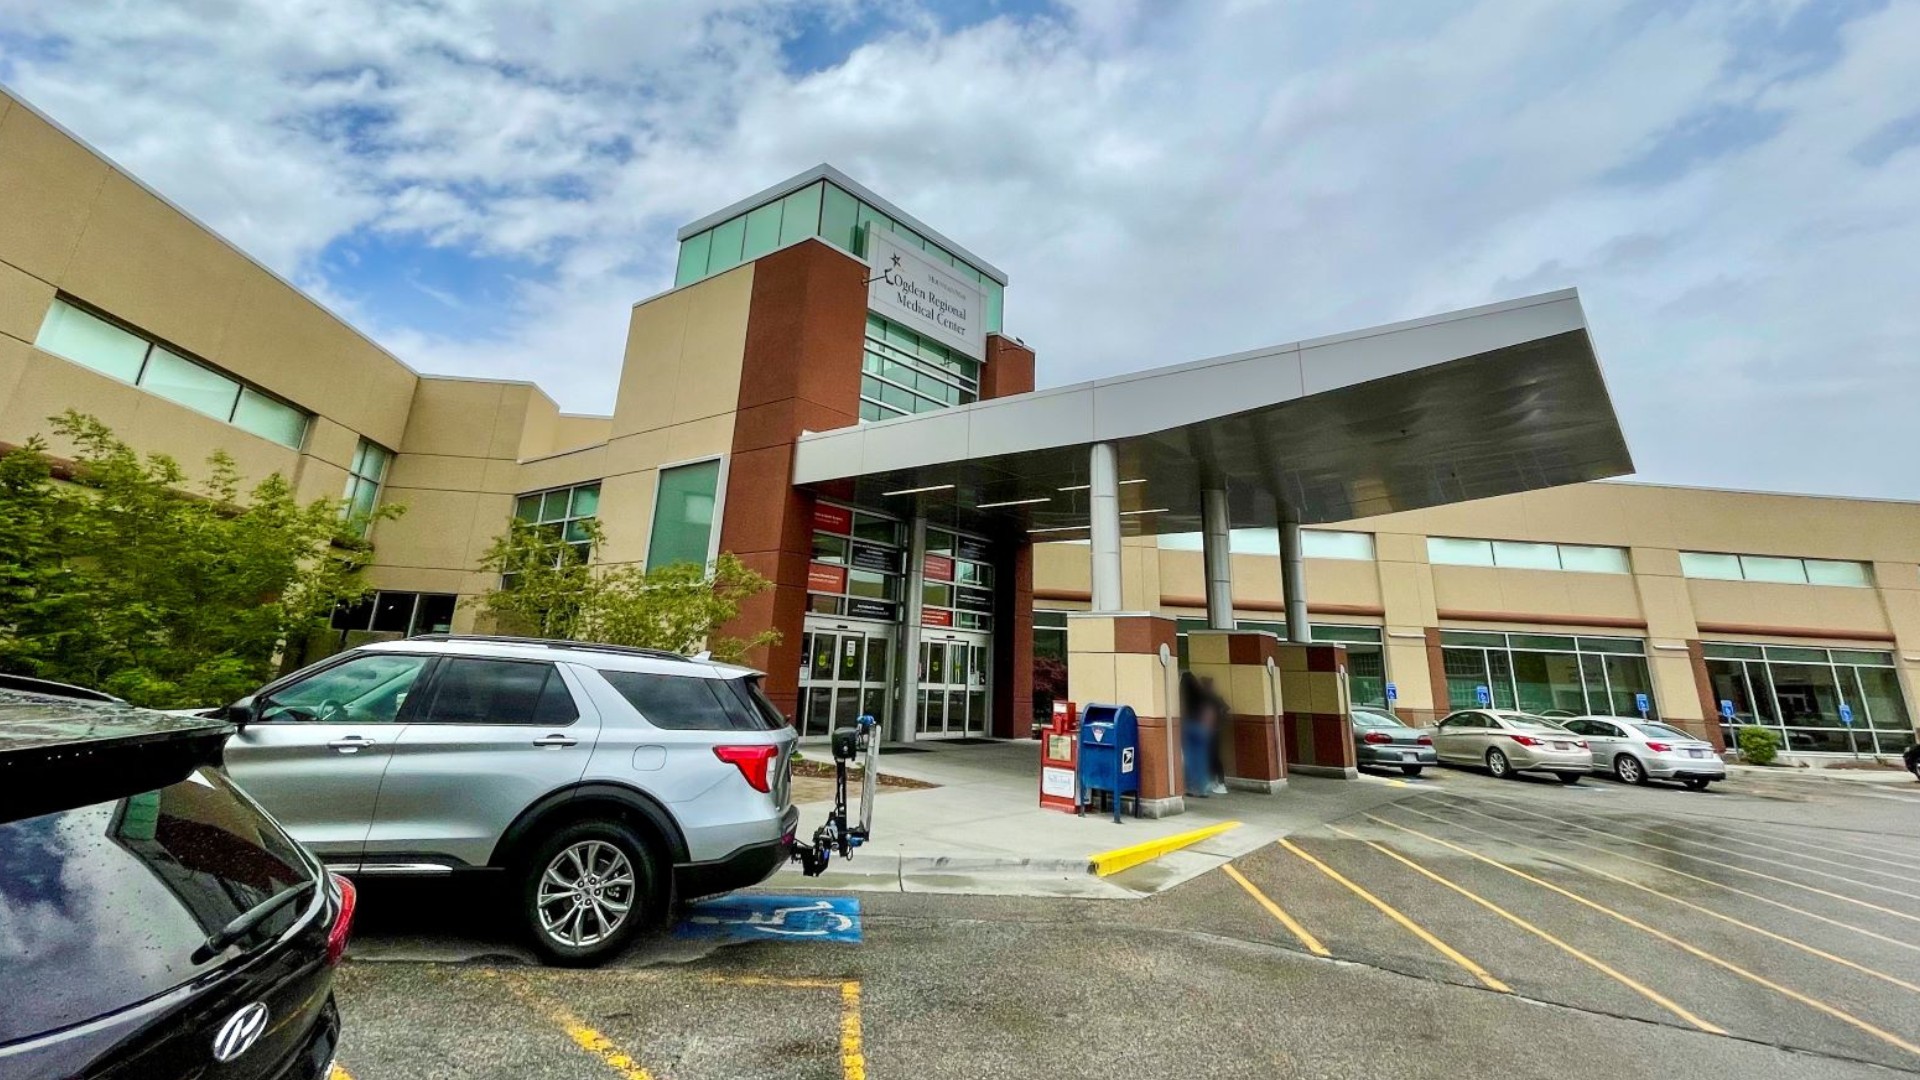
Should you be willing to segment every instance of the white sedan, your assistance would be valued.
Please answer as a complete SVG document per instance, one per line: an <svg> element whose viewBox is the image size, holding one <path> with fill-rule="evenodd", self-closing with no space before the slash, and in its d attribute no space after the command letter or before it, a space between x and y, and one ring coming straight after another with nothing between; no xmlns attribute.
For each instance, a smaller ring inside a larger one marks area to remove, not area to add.
<svg viewBox="0 0 1920 1080"><path fill-rule="evenodd" d="M1610 773L1624 783L1641 784L1651 779L1677 780L1691 790L1705 790L1711 782L1726 780L1726 766L1711 744L1674 727L1655 722L1610 716L1586 716L1557 721L1586 739L1592 750L1594 771Z"/></svg>

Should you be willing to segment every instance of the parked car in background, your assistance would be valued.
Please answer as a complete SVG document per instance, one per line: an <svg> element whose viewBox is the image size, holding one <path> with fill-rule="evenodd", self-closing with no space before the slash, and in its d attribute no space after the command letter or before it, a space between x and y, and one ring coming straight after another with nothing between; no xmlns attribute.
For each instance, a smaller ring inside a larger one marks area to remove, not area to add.
<svg viewBox="0 0 1920 1080"><path fill-rule="evenodd" d="M1650 779L1677 780L1692 790L1705 790L1711 782L1726 779L1726 765L1710 743L1673 727L1655 722L1608 716L1586 716L1564 721L1565 727L1586 739L1592 751L1594 772L1609 773L1625 784L1644 784Z"/></svg>
<svg viewBox="0 0 1920 1080"><path fill-rule="evenodd" d="M1590 772L1594 758L1585 740L1554 721L1528 713L1493 709L1475 709L1456 712L1442 719L1433 731L1433 739L1439 762L1483 766L1496 778L1511 778L1522 772L1539 772L1555 776L1561 783L1574 784Z"/></svg>
<svg viewBox="0 0 1920 1080"><path fill-rule="evenodd" d="M321 858L350 875L435 875L487 869L510 875L516 913L535 949L550 963L586 965L610 959L643 928L663 921L672 903L758 884L790 859L798 814L790 801L790 757L798 736L760 692L758 672L658 651L558 641L440 634L366 645L291 674L222 710L240 729L227 746L227 770Z"/></svg>
<svg viewBox="0 0 1920 1080"><path fill-rule="evenodd" d="M1916 780L1920 780L1920 742L1916 742L1906 748L1903 754L1903 763L1906 769L1915 775Z"/></svg>
<svg viewBox="0 0 1920 1080"><path fill-rule="evenodd" d="M221 722L169 716L113 702L0 689L0 1003L0 1075L12 1080L68 1078L262 1078L316 1080L329 1076L340 1033L331 980L347 944L355 906L353 885L329 873L216 768L231 727Z"/></svg>
<svg viewBox="0 0 1920 1080"><path fill-rule="evenodd" d="M1407 726L1393 713L1358 706L1351 710L1350 716L1357 764L1362 767L1392 767L1400 769L1407 776L1419 776L1425 766L1435 764L1437 759L1431 734Z"/></svg>

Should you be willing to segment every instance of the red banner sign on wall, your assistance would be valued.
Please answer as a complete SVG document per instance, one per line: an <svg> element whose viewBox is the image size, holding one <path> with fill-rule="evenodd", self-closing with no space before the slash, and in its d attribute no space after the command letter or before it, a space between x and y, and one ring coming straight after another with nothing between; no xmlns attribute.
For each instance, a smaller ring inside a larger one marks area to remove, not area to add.
<svg viewBox="0 0 1920 1080"><path fill-rule="evenodd" d="M813 526L816 530L845 535L851 532L851 511L845 508L823 503L816 503L813 515Z"/></svg>
<svg viewBox="0 0 1920 1080"><path fill-rule="evenodd" d="M952 581L954 576L954 561L949 557L933 554L926 554L923 560L923 574L927 579L941 581Z"/></svg>
<svg viewBox="0 0 1920 1080"><path fill-rule="evenodd" d="M826 564L810 563L808 575L808 591L840 594L845 591L847 571L844 567Z"/></svg>
<svg viewBox="0 0 1920 1080"><path fill-rule="evenodd" d="M953 614L950 610L928 608L923 610L922 625L936 627L951 627L953 623Z"/></svg>

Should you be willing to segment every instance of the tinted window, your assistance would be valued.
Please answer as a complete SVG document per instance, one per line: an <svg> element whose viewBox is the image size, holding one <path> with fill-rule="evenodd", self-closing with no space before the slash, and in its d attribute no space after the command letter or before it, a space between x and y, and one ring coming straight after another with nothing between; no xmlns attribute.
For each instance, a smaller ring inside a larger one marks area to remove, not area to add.
<svg viewBox="0 0 1920 1080"><path fill-rule="evenodd" d="M1486 721L1479 714L1471 713L1459 713L1450 716L1441 722L1441 727L1451 730L1460 730L1485 726Z"/></svg>
<svg viewBox="0 0 1920 1080"><path fill-rule="evenodd" d="M231 953L199 966L189 957L207 936L250 907L314 876L292 840L241 798L219 772L204 768L178 784L125 798L0 825L0 1002L0 1043L71 1024L153 997L231 959ZM310 898L294 902L269 918L249 945L273 939L310 908Z"/></svg>
<svg viewBox="0 0 1920 1080"><path fill-rule="evenodd" d="M779 721L777 713L771 721L754 700L754 691L742 680L727 681L618 670L601 670L600 675L655 727L674 730L766 730Z"/></svg>
<svg viewBox="0 0 1920 1080"><path fill-rule="evenodd" d="M259 709L259 721L343 723L389 723L395 721L415 680L426 665L428 658L411 655L375 653L349 660L272 693Z"/></svg>
<svg viewBox="0 0 1920 1080"><path fill-rule="evenodd" d="M431 707L421 719L431 723L567 725L579 716L563 680L551 663L465 658L446 658L436 676Z"/></svg>

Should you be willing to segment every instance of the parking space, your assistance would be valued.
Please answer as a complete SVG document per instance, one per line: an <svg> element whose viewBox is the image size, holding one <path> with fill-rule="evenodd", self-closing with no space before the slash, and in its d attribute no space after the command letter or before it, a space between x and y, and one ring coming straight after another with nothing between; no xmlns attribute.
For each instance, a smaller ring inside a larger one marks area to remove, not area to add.
<svg viewBox="0 0 1920 1080"><path fill-rule="evenodd" d="M1218 921L1223 893L1244 894L1231 927L1295 949L1485 991L1907 1070L1920 1068L1920 838L1913 833L1856 830L1853 817L1824 804L1797 825L1768 813L1764 800L1733 793L1734 815L1699 816L1691 812L1710 796L1594 782L1573 786L1506 782L1450 770L1406 798L1286 839L1183 891L1192 909Z"/></svg>

